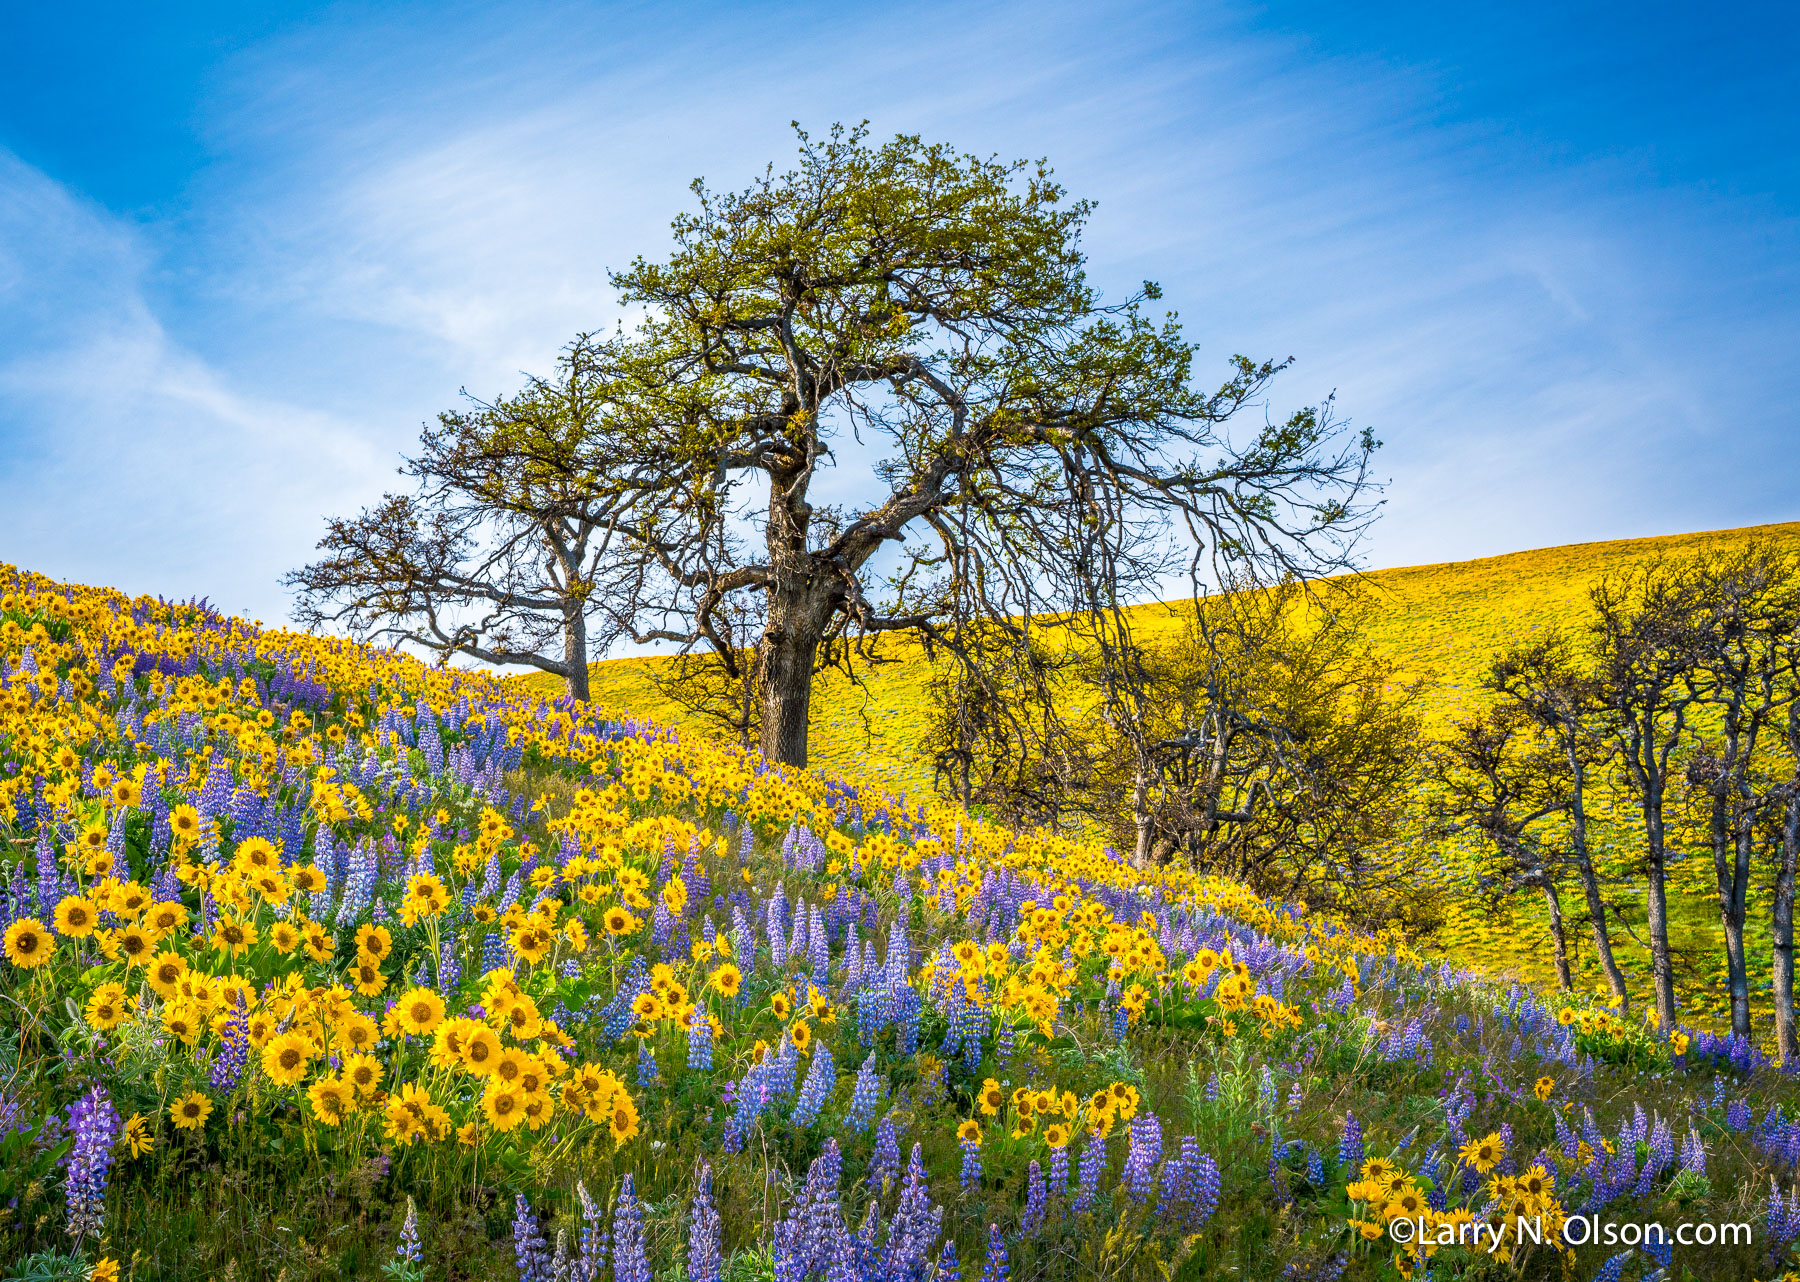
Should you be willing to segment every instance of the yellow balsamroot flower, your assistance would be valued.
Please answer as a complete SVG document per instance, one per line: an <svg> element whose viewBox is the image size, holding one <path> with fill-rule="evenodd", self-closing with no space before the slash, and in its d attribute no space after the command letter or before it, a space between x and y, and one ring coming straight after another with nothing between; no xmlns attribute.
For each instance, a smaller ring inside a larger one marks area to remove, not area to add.
<svg viewBox="0 0 1800 1282"><path fill-rule="evenodd" d="M15 966L26 969L34 969L50 960L55 945L42 923L35 918L21 918L6 929L3 942L6 956Z"/></svg>
<svg viewBox="0 0 1800 1282"><path fill-rule="evenodd" d="M254 1012L248 1017L246 1029L250 1045L259 1049L264 1046L275 1033L279 1025L279 1021L273 1013L265 1010Z"/></svg>
<svg viewBox="0 0 1800 1282"><path fill-rule="evenodd" d="M1477 1138L1472 1138L1458 1153L1462 1161L1484 1175L1493 1169L1506 1155L1500 1135L1496 1132Z"/></svg>
<svg viewBox="0 0 1800 1282"><path fill-rule="evenodd" d="M339 1044L355 1052L365 1051L373 1047L378 1039L379 1031L374 1019L361 1011L351 1010L342 1014L334 1023L334 1035Z"/></svg>
<svg viewBox="0 0 1800 1282"><path fill-rule="evenodd" d="M482 1111L490 1126L497 1131L504 1133L514 1130L525 1120L523 1093L517 1087L497 1079L491 1079L482 1097Z"/></svg>
<svg viewBox="0 0 1800 1282"><path fill-rule="evenodd" d="M316 923L308 923L302 930L307 954L314 962L325 963L330 961L335 951L331 934L321 925Z"/></svg>
<svg viewBox="0 0 1800 1282"><path fill-rule="evenodd" d="M108 1031L123 1021L125 1013L125 989L121 983L109 982L99 986L90 996L85 1009L85 1018L91 1026L100 1031Z"/></svg>
<svg viewBox="0 0 1800 1282"><path fill-rule="evenodd" d="M393 947L391 934L385 927L366 922L357 932L355 940L359 959L379 963L384 960L391 954Z"/></svg>
<svg viewBox="0 0 1800 1282"><path fill-rule="evenodd" d="M1398 1173L1398 1169L1392 1162L1382 1158L1373 1158L1364 1162L1361 1168L1362 1179L1378 1187L1382 1187Z"/></svg>
<svg viewBox="0 0 1800 1282"><path fill-rule="evenodd" d="M619 1089L613 1096L608 1108L608 1126L616 1148L620 1147L639 1133L639 1116L634 1102L628 1092Z"/></svg>
<svg viewBox="0 0 1800 1282"><path fill-rule="evenodd" d="M196 1044L204 1024L204 1015L194 1003L184 999L178 999L164 1004L161 1017L165 1033L191 1047Z"/></svg>
<svg viewBox="0 0 1800 1282"><path fill-rule="evenodd" d="M1517 1178L1516 1184L1521 1192L1535 1199L1544 1199L1554 1190L1555 1178L1542 1164L1534 1164L1529 1170Z"/></svg>
<svg viewBox="0 0 1800 1282"><path fill-rule="evenodd" d="M1678 1057L1684 1056L1690 1043L1689 1035L1679 1031L1670 1034L1669 1043L1672 1054Z"/></svg>
<svg viewBox="0 0 1800 1282"><path fill-rule="evenodd" d="M88 1282L118 1282L120 1275L120 1266L118 1261L111 1257L101 1257L91 1268L88 1275Z"/></svg>
<svg viewBox="0 0 1800 1282"><path fill-rule="evenodd" d="M615 906L606 911L603 917L603 924L610 935L621 936L631 933L637 929L639 924L638 919L630 912L623 907Z"/></svg>
<svg viewBox="0 0 1800 1282"><path fill-rule="evenodd" d="M186 907L178 903L165 901L156 903L150 906L143 919L143 924L146 928L156 932L160 938L185 925L190 918Z"/></svg>
<svg viewBox="0 0 1800 1282"><path fill-rule="evenodd" d="M420 906L420 911L426 915L435 916L442 913L448 905L449 895L442 881L434 873L420 872L410 877L405 894L407 899L417 902Z"/></svg>
<svg viewBox="0 0 1800 1282"><path fill-rule="evenodd" d="M134 1158L141 1156L153 1150L155 1141L148 1128L148 1123L141 1113L134 1112L126 1121L122 1131L121 1142L124 1146L129 1157Z"/></svg>
<svg viewBox="0 0 1800 1282"><path fill-rule="evenodd" d="M1386 1203L1382 1211L1382 1220L1390 1222L1397 1219L1415 1220L1423 1213L1427 1205L1423 1195L1417 1187L1408 1184Z"/></svg>
<svg viewBox="0 0 1800 1282"><path fill-rule="evenodd" d="M340 1125L352 1109L352 1092L343 1082L332 1078L324 1078L313 1083L308 1089L307 1096L313 1115L323 1126L334 1127Z"/></svg>
<svg viewBox="0 0 1800 1282"><path fill-rule="evenodd" d="M734 999L742 989L742 973L735 964L728 962L711 971L709 982L712 987L723 996Z"/></svg>
<svg viewBox="0 0 1800 1282"><path fill-rule="evenodd" d="M972 1118L963 1121L958 1127L957 1134L959 1141L980 1146L983 1140L983 1135L980 1125Z"/></svg>
<svg viewBox="0 0 1800 1282"><path fill-rule="evenodd" d="M402 1030L411 1035L425 1035L433 1031L444 1021L445 1005L443 998L433 990L416 986L401 997L395 1007L397 1021Z"/></svg>
<svg viewBox="0 0 1800 1282"><path fill-rule="evenodd" d="M273 844L264 837L250 837L239 844L233 856L233 863L242 869L259 871L277 869L281 867L279 854Z"/></svg>
<svg viewBox="0 0 1800 1282"><path fill-rule="evenodd" d="M71 853L84 858L108 853L105 848L108 838L108 831L104 824L94 823L84 828L70 848ZM110 855L106 863L110 867Z"/></svg>
<svg viewBox="0 0 1800 1282"><path fill-rule="evenodd" d="M1547 1101L1554 1091L1555 1085L1554 1079L1548 1076L1540 1076L1534 1086L1534 1095L1541 1101Z"/></svg>
<svg viewBox="0 0 1800 1282"><path fill-rule="evenodd" d="M522 1107L526 1121L532 1131L540 1130L554 1118L555 1102L548 1092L526 1092L523 1097Z"/></svg>
<svg viewBox="0 0 1800 1282"><path fill-rule="evenodd" d="M191 1090L171 1104L170 1116L173 1123L178 1129L193 1130L203 1128L213 1109L212 1101L199 1090Z"/></svg>
<svg viewBox="0 0 1800 1282"><path fill-rule="evenodd" d="M516 1083L528 1096L536 1095L546 1091L552 1074L537 1056L527 1056L520 1070Z"/></svg>
<svg viewBox="0 0 1800 1282"><path fill-rule="evenodd" d="M554 935L529 921L516 928L510 938L511 947L526 963L534 965L545 957L554 941Z"/></svg>
<svg viewBox="0 0 1800 1282"><path fill-rule="evenodd" d="M58 934L75 938L82 938L94 933L98 920L98 913L94 904L84 897L72 895L63 898L54 910L53 923Z"/></svg>
<svg viewBox="0 0 1800 1282"><path fill-rule="evenodd" d="M113 933L111 942L114 955L124 959L131 967L140 967L148 964L154 954L157 938L155 934L141 926L131 925Z"/></svg>
<svg viewBox="0 0 1800 1282"><path fill-rule="evenodd" d="M254 943L257 937L257 933L252 923L222 916L214 929L211 944L214 949L225 951L234 956L248 950Z"/></svg>
<svg viewBox="0 0 1800 1282"><path fill-rule="evenodd" d="M1133 1119L1141 1101L1140 1095L1136 1088L1126 1083L1116 1082L1110 1088L1115 1104L1115 1109L1121 1121L1129 1121Z"/></svg>
<svg viewBox="0 0 1800 1282"><path fill-rule="evenodd" d="M1046 1144L1053 1149L1063 1149L1069 1144L1070 1134L1068 1127L1061 1123L1050 1123L1045 1127L1043 1137Z"/></svg>
<svg viewBox="0 0 1800 1282"><path fill-rule="evenodd" d="M387 984L387 978L380 969L377 963L371 960L359 960L352 970L352 975L358 993L364 996L375 996L382 992Z"/></svg>
<svg viewBox="0 0 1800 1282"><path fill-rule="evenodd" d="M521 1041L534 1039L540 1036L544 1029L544 1023L536 1006L528 997L521 996L504 1010L500 1023L503 1028L509 1031L515 1039Z"/></svg>
<svg viewBox="0 0 1800 1282"><path fill-rule="evenodd" d="M271 870L262 870L248 877L248 884L262 899L273 904L284 904L291 896L292 892L285 877L278 872Z"/></svg>
<svg viewBox="0 0 1800 1282"><path fill-rule="evenodd" d="M183 804L175 807L170 813L169 820L171 831L178 845L185 845L197 839L201 830L201 820L197 811L192 805Z"/></svg>
<svg viewBox="0 0 1800 1282"><path fill-rule="evenodd" d="M300 931L289 921L277 921L270 928L267 934L268 941L277 952L283 955L290 955L300 946L302 939Z"/></svg>
<svg viewBox="0 0 1800 1282"><path fill-rule="evenodd" d="M483 1076L491 1074L502 1053L500 1041L493 1031L484 1026L477 1026L469 1031L458 1048L462 1064L473 1073Z"/></svg>
<svg viewBox="0 0 1800 1282"><path fill-rule="evenodd" d="M354 1093L357 1100L366 1100L375 1096L380 1090L383 1072L381 1064L374 1056L366 1054L356 1054L345 1057L339 1077Z"/></svg>
<svg viewBox="0 0 1800 1282"><path fill-rule="evenodd" d="M529 1054L518 1047L508 1047L501 1052L494 1061L490 1074L493 1078L508 1085L517 1085L530 1059Z"/></svg>
<svg viewBox="0 0 1800 1282"><path fill-rule="evenodd" d="M812 1038L812 1032L810 1026L803 1020L795 1022L789 1030L789 1035L797 1051L805 1052L809 1049Z"/></svg>
<svg viewBox="0 0 1800 1282"><path fill-rule="evenodd" d="M431 1050L431 1063L436 1067L450 1067L460 1065L461 1061L460 1049L463 1041L475 1023L467 1018L453 1018L442 1022L436 1030Z"/></svg>
<svg viewBox="0 0 1800 1282"><path fill-rule="evenodd" d="M305 1074L311 1055L311 1048L307 1040L291 1030L274 1038L262 1049L261 1064L266 1074L278 1085L291 1085L297 1083Z"/></svg>

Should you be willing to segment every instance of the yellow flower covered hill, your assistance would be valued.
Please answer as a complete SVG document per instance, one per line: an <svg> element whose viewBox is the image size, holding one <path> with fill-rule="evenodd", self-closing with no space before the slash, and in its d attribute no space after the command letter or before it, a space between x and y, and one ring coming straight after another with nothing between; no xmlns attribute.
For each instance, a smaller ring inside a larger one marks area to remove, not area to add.
<svg viewBox="0 0 1800 1282"><path fill-rule="evenodd" d="M5 1019L0 1045L0 1260L24 1277L349 1277L927 1279L956 1277L1567 1276L1673 1267L1705 1278L1778 1274L1800 1227L1789 1085L1757 1057L1658 1036L1605 1010L1503 987L1217 880L1136 870L1102 849L1052 834L1005 831L947 807L790 770L484 674L428 669L403 655L247 625L206 608L66 585L0 569L0 820ZM1722 1247L1594 1246L1569 1230L1583 1216L1675 1224L1732 1217L1754 1225L1753 1241Z"/></svg>

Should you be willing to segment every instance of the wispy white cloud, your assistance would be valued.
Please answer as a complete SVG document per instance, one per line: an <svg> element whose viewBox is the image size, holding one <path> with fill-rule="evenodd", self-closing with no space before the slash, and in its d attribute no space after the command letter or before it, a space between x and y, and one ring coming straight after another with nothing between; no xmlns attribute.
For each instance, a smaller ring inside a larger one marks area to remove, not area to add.
<svg viewBox="0 0 1800 1282"><path fill-rule="evenodd" d="M7 443L0 473L0 556L54 576L169 594L209 594L230 606L272 615L280 600L274 575L319 508L366 488L383 468L367 441L335 417L232 386L200 357L169 337L146 299L143 282L152 260L138 234L9 154L0 155L0 390L0 439Z"/></svg>
<svg viewBox="0 0 1800 1282"><path fill-rule="evenodd" d="M571 334L616 318L605 271L666 246L666 225L696 173L727 187L792 154L787 122L871 119L877 132L916 131L979 151L1050 157L1075 194L1100 198L1088 241L1095 277L1116 294L1155 276L1208 354L1296 355L1284 404L1338 390L1345 411L1376 427L1395 486L1372 556L1386 565L1798 514L1741 421L1800 392L1800 365L1782 345L1800 290L1772 263L1795 229L1719 194L1646 183L1633 158L1550 161L1496 121L1440 122L1438 68L1327 55L1231 10L925 6L899 26L881 14L688 16L663 8L446 10L442 20L375 23L344 10L247 52L224 69L204 127L215 157L178 220L146 230L118 222L8 161L0 226L0 380L8 438L38 461L0 471L0 497L28 502L6 555L126 584L179 571L170 589L235 591L267 617L281 608L274 577L306 556L322 512L352 509L388 481L386 462L462 384L488 395L547 365ZM851 468L834 488L852 495L861 475ZM93 534L63 536L77 512Z"/></svg>

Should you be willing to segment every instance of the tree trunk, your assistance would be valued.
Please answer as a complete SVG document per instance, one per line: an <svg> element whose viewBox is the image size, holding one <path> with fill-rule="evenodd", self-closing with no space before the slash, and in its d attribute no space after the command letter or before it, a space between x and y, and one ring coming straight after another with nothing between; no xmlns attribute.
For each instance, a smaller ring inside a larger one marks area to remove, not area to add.
<svg viewBox="0 0 1800 1282"><path fill-rule="evenodd" d="M1735 833L1733 820L1734 770L1737 760L1737 746L1733 737L1723 776L1710 782L1708 833L1714 860L1717 899L1724 940L1732 1032L1748 1036L1750 1029L1749 995L1743 930L1747 914L1748 834Z"/></svg>
<svg viewBox="0 0 1800 1282"><path fill-rule="evenodd" d="M590 697L586 620L582 601L571 601L563 610L563 635L566 691L571 698L585 703Z"/></svg>
<svg viewBox="0 0 1800 1282"><path fill-rule="evenodd" d="M1786 802L1779 864L1774 889L1771 915L1773 1000L1777 1053L1783 1065L1792 1065L1800 1053L1800 1039L1796 1038L1794 1001L1793 912L1796 866L1800 861L1800 791L1795 791Z"/></svg>
<svg viewBox="0 0 1800 1282"><path fill-rule="evenodd" d="M812 625L799 608L771 609L769 625L759 643L758 672L762 710L760 746L765 759L805 768L808 760L808 734L813 673L823 628Z"/></svg>
<svg viewBox="0 0 1800 1282"><path fill-rule="evenodd" d="M1565 992L1573 989L1573 984L1563 917L1558 893L1554 885L1546 878L1541 884L1549 915L1555 962L1559 986Z"/></svg>
<svg viewBox="0 0 1800 1282"><path fill-rule="evenodd" d="M1153 827L1148 800L1149 786L1142 760L1135 774L1133 789L1133 817L1136 833L1134 866L1141 868L1148 867L1151 856Z"/></svg>
<svg viewBox="0 0 1800 1282"><path fill-rule="evenodd" d="M1569 750L1572 783L1571 802L1572 837L1598 957L1610 989L1619 1000L1621 1013L1629 1010L1629 995L1624 977L1615 957L1606 920L1606 909L1588 845L1584 795L1585 765L1572 745Z"/></svg>
<svg viewBox="0 0 1800 1282"><path fill-rule="evenodd" d="M1653 799L1647 791L1645 799L1645 816L1648 839L1647 864L1647 913L1652 959L1652 970L1658 1025L1664 1033L1673 1031L1677 1020L1672 961L1669 943L1666 895L1666 841L1659 789Z"/></svg>

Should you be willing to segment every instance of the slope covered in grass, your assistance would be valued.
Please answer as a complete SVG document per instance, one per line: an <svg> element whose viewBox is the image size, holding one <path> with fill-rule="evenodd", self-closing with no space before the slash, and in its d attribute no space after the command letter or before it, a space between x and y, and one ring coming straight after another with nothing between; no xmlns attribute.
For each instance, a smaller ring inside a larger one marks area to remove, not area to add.
<svg viewBox="0 0 1800 1282"><path fill-rule="evenodd" d="M1586 593L1603 576L1658 557L1679 558L1761 537L1800 546L1800 521L1781 524L1669 536L1566 545L1471 560L1379 570L1359 577L1373 604L1366 631L1376 651L1393 662L1400 682L1420 681L1428 725L1438 727L1479 707L1478 680L1495 652L1548 627L1578 623L1586 607ZM834 672L824 676L814 697L811 736L813 764L828 770L850 770L929 788L931 764L917 749L926 680L923 652L909 641L890 641L878 653L889 661L861 674L859 685ZM647 673L665 659L634 657L599 662L592 666L596 699L705 737L717 730L662 696ZM1168 606L1140 607L1153 627L1171 614ZM559 684L551 677L528 677L529 683L549 691Z"/></svg>

